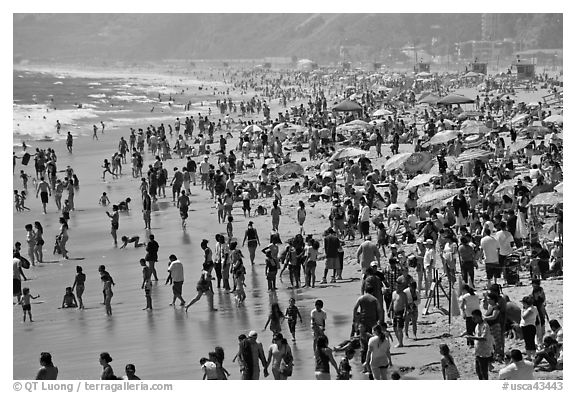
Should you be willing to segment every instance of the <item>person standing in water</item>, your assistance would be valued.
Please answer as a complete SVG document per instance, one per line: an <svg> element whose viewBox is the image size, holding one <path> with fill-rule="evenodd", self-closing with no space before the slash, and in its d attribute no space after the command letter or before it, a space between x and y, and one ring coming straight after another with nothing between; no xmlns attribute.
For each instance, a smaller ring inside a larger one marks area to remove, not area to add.
<svg viewBox="0 0 576 393"><path fill-rule="evenodd" d="M36 198L38 198L38 194L40 194L42 204L43 208L43 213L46 214L46 206L48 202L48 197L51 196L51 189L49 184L45 181L44 177L41 177L37 187Z"/></svg>
<svg viewBox="0 0 576 393"><path fill-rule="evenodd" d="M149 267L148 267L144 258L140 259L140 264L142 267L143 281L140 289L145 289L146 307L142 310L152 310L151 287L152 289L151 275L151 271Z"/></svg>
<svg viewBox="0 0 576 393"><path fill-rule="evenodd" d="M117 231L119 228L119 209L117 205L113 205L112 208L112 213L108 212L106 212L111 221L111 234L114 241L114 246L117 246Z"/></svg>
<svg viewBox="0 0 576 393"><path fill-rule="evenodd" d="M76 272L77 272L72 288L72 290L76 289L76 295L79 305L79 309L84 309L84 306L82 298L85 288L86 275L83 272L83 270L81 266L76 266Z"/></svg>

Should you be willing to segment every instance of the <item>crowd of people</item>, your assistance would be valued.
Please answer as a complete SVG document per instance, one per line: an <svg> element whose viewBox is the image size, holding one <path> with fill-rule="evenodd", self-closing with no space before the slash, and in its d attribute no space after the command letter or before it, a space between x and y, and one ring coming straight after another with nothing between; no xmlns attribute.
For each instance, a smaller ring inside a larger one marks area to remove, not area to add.
<svg viewBox="0 0 576 393"><path fill-rule="evenodd" d="M506 86L496 86L495 100L473 98L475 113L467 113L458 105L421 105L423 85L389 78L378 91L357 82L353 109L331 108L337 92L341 100L352 91L330 89L327 82L309 84L318 79L300 75L287 80L247 75L234 86L243 90L255 89L261 96L238 103L240 115L231 99L216 100L217 115L177 118L173 125L130 129L127 142L122 135L116 152L102 164L103 172L122 179L122 165L130 161L132 178L141 179L139 188L146 238L142 243L138 235L120 237L121 247L141 248L142 285L147 312L153 310L152 297L160 246L151 232L151 207L161 199L171 200L180 215L182 231L186 231L195 189L213 201L219 223L226 223L226 232L199 242L204 256L193 298L187 302L183 298L184 264L171 253L165 285L172 285L172 307L190 308L204 296L212 313L218 311L214 302L215 290L232 295L238 307L247 307L246 264L254 265L259 247L265 258L264 274L270 294L282 290L277 281L287 269L291 289L305 289L343 281L344 260L352 260L360 268L360 294L353 308L350 338L335 348L345 354L338 364L329 344L323 300L317 299L310 316L316 379L330 379L332 367L338 379L350 379L354 373L349 363L359 348L362 368L370 379L388 379L392 347L403 348L405 339L418 339L418 319L424 304L432 300L434 287L444 280L458 294L466 331L462 336L473 349L477 379L488 379L494 363L509 364L499 370L501 379L533 379L534 369L545 359L551 371L561 366L563 336L558 315L551 319L546 309L546 297L542 282L563 275L563 232L561 199L534 200L562 185L562 156L561 123L544 121L553 113L542 101L535 106L513 101L513 93L499 94ZM242 379L258 379L272 372L273 379L291 378L295 359L280 326L286 318L293 343L296 339L296 324L304 322L293 297L285 313L274 301L266 325L274 334L267 354L254 331L240 335L237 357ZM36 149L34 184L45 215L52 197L61 214L54 252L68 259L68 221L75 212L74 195L79 189L79 179L69 165L59 180L54 149ZM32 323L30 288L21 288L25 270L43 262L44 231L40 220L25 226L28 259L20 253L20 241L13 246L14 294ZM206 379L226 379L230 374L224 367L224 349L217 347L199 362ZM111 204L105 192L97 202L107 208L113 243L117 247L121 211L130 209L131 198ZM270 216L270 242L260 237L253 221L248 222L241 246L234 219L241 213L244 217ZM73 286L66 288L61 308L85 308L82 299L86 277L79 265ZM461 374L446 342L439 347L443 379L458 379ZM114 281L103 264L99 269L106 313L111 318ZM320 235L308 228L310 206L330 211ZM526 279L533 285L519 306L504 292ZM58 373L48 353L42 353L38 379L55 379ZM24 191L14 190L16 212L24 214L29 175L20 170ZM109 353L101 353L102 379L115 379ZM285 237L291 229L285 216L293 216L298 226L297 235ZM273 118L270 106L273 99L287 109ZM134 364L126 365L126 379L137 379ZM432 84L431 94L450 94L440 85ZM297 209L284 203L287 195L297 199ZM516 350L518 338L524 339L524 351ZM286 107L293 100L303 101L300 106ZM382 146L390 148L390 157L382 155ZM357 246L350 256L344 244ZM554 77L543 82L555 87ZM536 133L547 136L539 144ZM290 80L301 88L286 87ZM367 158L374 146L375 158ZM323 272L315 273L324 260ZM287 164L296 169L281 171ZM248 259L241 251L248 247ZM402 378L396 371L390 377ZM552 332L547 334L546 321Z"/></svg>

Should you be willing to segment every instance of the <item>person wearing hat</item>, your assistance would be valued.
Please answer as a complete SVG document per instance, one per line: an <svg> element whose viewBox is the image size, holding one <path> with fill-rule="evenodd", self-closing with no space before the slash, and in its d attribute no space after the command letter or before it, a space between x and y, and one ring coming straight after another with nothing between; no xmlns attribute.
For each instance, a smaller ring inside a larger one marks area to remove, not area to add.
<svg viewBox="0 0 576 393"><path fill-rule="evenodd" d="M563 268L563 246L561 242L559 236L554 239L554 244L550 252L550 273L555 274L562 274Z"/></svg>
<svg viewBox="0 0 576 393"><path fill-rule="evenodd" d="M428 296L430 288L434 275L435 264L436 258L436 251L434 247L434 241L431 239L426 239L425 244L426 250L423 258L423 262L425 279L425 292L426 296Z"/></svg>
<svg viewBox="0 0 576 393"><path fill-rule="evenodd" d="M243 379L254 380L258 380L260 377L260 371L259 362L261 362L264 372L264 377L268 377L267 366L268 366L262 344L257 341L258 333L253 330L249 332L248 336L245 340L246 348L248 353L240 352L239 357L240 363L246 364L247 369L251 371L251 374L247 375L243 375Z"/></svg>
<svg viewBox="0 0 576 393"><path fill-rule="evenodd" d="M356 255L358 263L361 266L362 272L365 276L366 270L371 264L371 262L376 261L379 267L380 265L380 253L377 244L373 243L370 235L365 237L365 241L358 247Z"/></svg>

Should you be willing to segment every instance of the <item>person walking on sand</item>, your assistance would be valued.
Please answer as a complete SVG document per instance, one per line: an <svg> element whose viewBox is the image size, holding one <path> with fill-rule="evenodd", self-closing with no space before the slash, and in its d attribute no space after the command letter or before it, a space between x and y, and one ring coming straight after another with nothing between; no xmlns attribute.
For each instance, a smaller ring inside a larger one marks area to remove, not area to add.
<svg viewBox="0 0 576 393"><path fill-rule="evenodd" d="M69 239L68 232L69 227L68 226L66 218L60 217L59 221L60 225L60 231L58 237L59 241L60 251L64 259L68 259L68 252L66 248L66 245Z"/></svg>
<svg viewBox="0 0 576 393"><path fill-rule="evenodd" d="M397 348L403 347L403 332L405 321L407 311L408 301L406 294L404 291L405 287L397 283L396 288L392 295L392 299L389 312L390 318L393 319L393 325L395 334L398 341Z"/></svg>
<svg viewBox="0 0 576 393"><path fill-rule="evenodd" d="M180 262L174 254L169 256L169 266L168 270L169 274L168 278L166 280L165 285L172 281L173 300L170 306L174 306L178 298L180 301L180 305L183 306L185 305L185 301L182 296L182 289L184 281L184 271L182 263Z"/></svg>
<svg viewBox="0 0 576 393"><path fill-rule="evenodd" d="M151 220L152 202L151 197L147 190L143 192L143 208L142 210L143 214L143 218L145 225L145 229L150 230L151 228Z"/></svg>
<svg viewBox="0 0 576 393"><path fill-rule="evenodd" d="M146 246L146 254L145 259L148 263L150 269L150 273L154 278L155 281L158 281L157 272L154 265L158 262L158 255L159 245L155 238L154 234L150 234L149 241Z"/></svg>
<svg viewBox="0 0 576 393"><path fill-rule="evenodd" d="M76 270L77 274L76 274L74 282L72 286L72 290L76 289L76 295L79 305L79 309L84 309L84 306L82 296L84 292L85 288L86 275L83 272L83 270L81 266L76 266Z"/></svg>
<svg viewBox="0 0 576 393"><path fill-rule="evenodd" d="M387 370L392 364L392 360L390 350L390 343L387 338L382 326L377 324L373 328L373 337L370 338L368 342L368 348L366 357L365 368L369 367L375 380L384 380L388 379Z"/></svg>
<svg viewBox="0 0 576 393"><path fill-rule="evenodd" d="M249 221L247 230L246 230L242 246L243 248L247 240L248 243L249 255L252 266L254 264L256 248L260 246L260 243L257 231L253 225L253 221Z"/></svg>
<svg viewBox="0 0 576 393"><path fill-rule="evenodd" d="M300 234L304 236L305 234L304 225L306 218L306 212L305 205L303 201L299 201L299 208L297 211L297 218L298 224L300 228Z"/></svg>
<svg viewBox="0 0 576 393"><path fill-rule="evenodd" d="M273 202L273 206L270 212L271 213L272 221L272 230L278 232L280 217L282 213L280 208L278 205L278 200L274 200Z"/></svg>
<svg viewBox="0 0 576 393"><path fill-rule="evenodd" d="M211 311L218 311L214 306L214 300L213 296L214 294L211 281L211 272L214 265L212 261L208 261L203 263L203 268L200 279L198 282L196 287L197 291L197 296L189 302L186 306L185 311L187 312L189 307L196 303L201 298L204 293L208 301L209 309Z"/></svg>
<svg viewBox="0 0 576 393"><path fill-rule="evenodd" d="M140 264L142 267L143 281L140 289L144 289L145 293L146 303L146 307L142 310L152 310L152 304L151 291L152 287L151 276L151 271L149 267L148 267L144 258L140 259Z"/></svg>
<svg viewBox="0 0 576 393"><path fill-rule="evenodd" d="M72 153L73 143L73 138L70 132L67 133L66 145L67 149L70 152L68 153Z"/></svg>
<svg viewBox="0 0 576 393"><path fill-rule="evenodd" d="M44 177L41 177L39 182L37 186L36 197L37 199L39 193L40 195L43 208L43 213L46 214L46 206L48 202L48 197L52 195L51 193L51 189L49 183L45 181Z"/></svg>
<svg viewBox="0 0 576 393"><path fill-rule="evenodd" d="M111 213L107 211L106 213L109 218L110 218L111 222L111 232L110 232L114 241L114 245L116 248L117 244L117 231L119 228L119 210L118 205L113 205L112 208L112 213Z"/></svg>
<svg viewBox="0 0 576 393"><path fill-rule="evenodd" d="M111 171L110 167L111 165L108 159L104 159L104 161L102 167L103 168L104 168L102 176L102 179L105 180L105 174L108 173L109 173L115 177L118 178L118 175L115 173Z"/></svg>
<svg viewBox="0 0 576 393"><path fill-rule="evenodd" d="M93 141L94 139L98 140L98 134L97 136L98 127L95 125L93 125Z"/></svg>
<svg viewBox="0 0 576 393"><path fill-rule="evenodd" d="M183 230L185 231L186 229L186 221L188 217L188 212L190 201L189 197L186 195L186 191L182 189L181 195L178 199L176 207L179 208L181 220L181 225Z"/></svg>

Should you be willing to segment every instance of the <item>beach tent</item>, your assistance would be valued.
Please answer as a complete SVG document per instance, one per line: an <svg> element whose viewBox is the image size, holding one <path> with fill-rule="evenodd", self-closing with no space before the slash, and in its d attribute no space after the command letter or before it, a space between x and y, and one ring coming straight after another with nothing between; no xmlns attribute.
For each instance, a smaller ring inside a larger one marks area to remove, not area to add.
<svg viewBox="0 0 576 393"><path fill-rule="evenodd" d="M356 102L349 100L344 100L338 104L333 107L332 110L338 112L347 112L362 111L362 106Z"/></svg>
<svg viewBox="0 0 576 393"><path fill-rule="evenodd" d="M388 159L384 165L384 170L389 171L391 170L400 168L410 157L413 153L401 153L393 156L389 159Z"/></svg>
<svg viewBox="0 0 576 393"><path fill-rule="evenodd" d="M444 105L461 104L465 104L472 103L476 102L473 99L466 97L462 95L454 94L449 94L449 95L442 98L436 103L439 105Z"/></svg>
<svg viewBox="0 0 576 393"><path fill-rule="evenodd" d="M299 164L295 162L291 162L280 166L275 169L276 173L281 176L288 175L290 175L294 173L298 175L302 175L304 172L304 168Z"/></svg>
<svg viewBox="0 0 576 393"><path fill-rule="evenodd" d="M376 117L379 116L386 116L393 115L393 112L390 111L386 109L381 108L381 109L376 110L373 114L372 112L372 116Z"/></svg>
<svg viewBox="0 0 576 393"><path fill-rule="evenodd" d="M450 131L446 131L440 132L436 134L430 139L428 143L431 145L441 144L446 143L457 138L458 138L459 132L460 131L452 130L448 130Z"/></svg>
<svg viewBox="0 0 576 393"><path fill-rule="evenodd" d="M555 205L563 202L563 194L556 191L552 192L548 192L539 194L532 199L529 203L529 205L536 206L543 206Z"/></svg>

